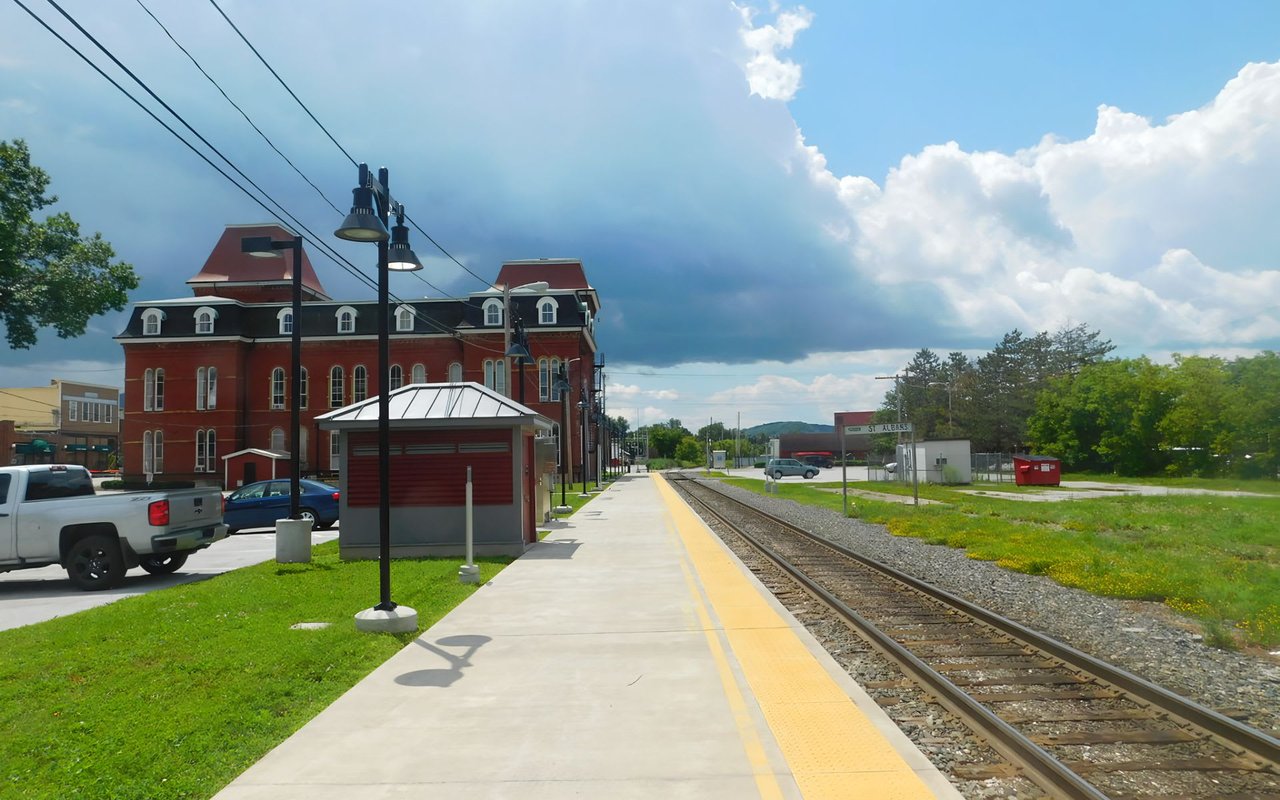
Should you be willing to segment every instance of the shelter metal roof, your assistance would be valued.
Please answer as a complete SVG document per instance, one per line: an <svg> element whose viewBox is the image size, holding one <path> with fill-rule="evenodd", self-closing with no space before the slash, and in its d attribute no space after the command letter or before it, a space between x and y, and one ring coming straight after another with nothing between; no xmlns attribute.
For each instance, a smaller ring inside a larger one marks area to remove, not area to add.
<svg viewBox="0 0 1280 800"><path fill-rule="evenodd" d="M475 426L479 424L516 425L531 424L540 429L549 430L552 422L537 412L482 385L472 382L411 384L391 392L388 398L390 424L396 427L422 427L444 427ZM378 396L319 415L316 419L322 429L375 427L379 417Z"/></svg>

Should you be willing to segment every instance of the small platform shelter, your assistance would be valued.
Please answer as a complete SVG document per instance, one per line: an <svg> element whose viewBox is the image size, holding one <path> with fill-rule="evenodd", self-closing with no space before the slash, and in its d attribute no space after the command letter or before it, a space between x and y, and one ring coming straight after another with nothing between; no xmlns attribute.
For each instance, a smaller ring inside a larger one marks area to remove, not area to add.
<svg viewBox="0 0 1280 800"><path fill-rule="evenodd" d="M291 477L290 452L270 449L246 448L221 456L224 463L224 488L229 491L256 481Z"/></svg>
<svg viewBox="0 0 1280 800"><path fill-rule="evenodd" d="M536 538L537 488L541 480L534 439L552 431L552 421L523 405L475 382L412 384L389 393L389 433L390 542L392 557L462 555L465 547L467 471L471 470L474 550L477 555L520 555ZM339 432L340 468L340 555L347 559L378 558L379 543L378 397L374 397L316 417L320 429Z"/></svg>

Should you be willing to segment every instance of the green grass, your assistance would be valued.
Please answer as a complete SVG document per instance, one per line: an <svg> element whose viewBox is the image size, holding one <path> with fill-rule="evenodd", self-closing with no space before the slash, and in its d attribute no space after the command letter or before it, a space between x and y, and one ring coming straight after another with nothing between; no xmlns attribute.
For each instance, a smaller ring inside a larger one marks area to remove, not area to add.
<svg viewBox="0 0 1280 800"><path fill-rule="evenodd" d="M1164 477L1127 478L1111 474L1067 473L1062 476L1063 481L1087 481L1108 483L1146 485L1182 488L1200 488L1224 491L1243 491L1273 495L1280 494L1280 481L1265 479L1220 478Z"/></svg>
<svg viewBox="0 0 1280 800"><path fill-rule="evenodd" d="M333 542L315 547L311 564L259 564L200 582L157 591L35 625L0 632L0 798L92 798L153 800L210 797L417 635L368 634L354 630L353 614L377 603L379 584L377 561L342 562ZM457 581L460 559L396 560L392 566L393 598L417 610L420 628L428 627L479 588ZM511 559L480 559L482 586ZM330 622L324 630L290 630L296 622Z"/></svg>
<svg viewBox="0 0 1280 800"><path fill-rule="evenodd" d="M595 495L583 497L584 491L584 482L574 483L570 482L565 485L564 499L565 503L571 510L564 513L554 513L554 508L561 506L561 492L558 486L552 494L553 515L558 519L571 516L591 500ZM595 482L587 482L585 486L595 489Z"/></svg>
<svg viewBox="0 0 1280 800"><path fill-rule="evenodd" d="M1025 502L972 495L945 487L921 484L920 496L949 504L916 507L850 495L850 516L885 525L891 533L966 550L970 558L993 561L1010 570L1045 575L1061 584L1112 597L1153 600L1198 619L1207 631L1228 631L1238 643L1274 647L1280 639L1280 498L1176 495L1164 496L1121 496L1062 502ZM842 495L819 490L840 485L781 483L779 496L843 512ZM891 483L856 483L849 487L910 496L912 487ZM729 480L734 485L762 494L763 483L751 480Z"/></svg>

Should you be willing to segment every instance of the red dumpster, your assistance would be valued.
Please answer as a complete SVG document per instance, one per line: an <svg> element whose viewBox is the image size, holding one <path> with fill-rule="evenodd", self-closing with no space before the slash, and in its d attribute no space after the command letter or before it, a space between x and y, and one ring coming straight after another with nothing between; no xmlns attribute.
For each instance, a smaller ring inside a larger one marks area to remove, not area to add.
<svg viewBox="0 0 1280 800"><path fill-rule="evenodd" d="M1049 485L1056 486L1060 484L1061 477L1060 460L1053 457L1022 454L1012 456L1016 485Z"/></svg>

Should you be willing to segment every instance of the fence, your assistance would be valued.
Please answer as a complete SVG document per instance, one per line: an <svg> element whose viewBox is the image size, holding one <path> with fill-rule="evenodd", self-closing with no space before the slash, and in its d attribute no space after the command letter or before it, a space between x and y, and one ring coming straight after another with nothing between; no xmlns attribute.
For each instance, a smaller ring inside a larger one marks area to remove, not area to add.
<svg viewBox="0 0 1280 800"><path fill-rule="evenodd" d="M1002 453L972 453L971 458L972 481L1009 482L1015 482L1011 455Z"/></svg>

